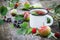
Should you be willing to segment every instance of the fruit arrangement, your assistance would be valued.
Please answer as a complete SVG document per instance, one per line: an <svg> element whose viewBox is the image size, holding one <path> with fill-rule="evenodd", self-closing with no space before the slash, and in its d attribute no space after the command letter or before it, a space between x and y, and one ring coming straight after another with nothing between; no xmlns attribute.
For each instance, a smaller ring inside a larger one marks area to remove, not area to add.
<svg viewBox="0 0 60 40"><path fill-rule="evenodd" d="M17 1L14 5L14 7L10 12L11 16L15 18L14 19L16 20L12 21L12 18L8 18L7 19L6 14L8 10L8 8L4 6L2 6L0 7L0 11L1 15L0 16L4 16L3 17L3 20L2 17L0 19L0 24L1 26L4 22L8 23L12 23L10 24L11 26L11 28L17 28L18 30L17 29L17 34L25 34L23 35L27 34L31 34L34 35L32 34L38 35L39 33L39 36L44 37L48 37L49 38L53 36L55 39L58 38L60 38L60 33L59 32L53 33L52 32L50 27L48 26L44 26L43 24L40 28L36 29L38 28L30 28L29 25L30 15L29 11L26 11L22 14L17 14L17 7L18 7L20 3L18 2ZM33 8L37 8L36 7L32 7L31 5L30 4L29 2L25 2L24 4L24 8L23 9L27 10L31 8L31 7ZM45 15L45 12L37 10L38 11L34 11L33 10L32 15ZM46 10L50 10L48 7ZM39 8L38 6L37 9L38 8Z"/></svg>
<svg viewBox="0 0 60 40"><path fill-rule="evenodd" d="M15 16L11 15L16 18L13 18L16 20L12 21L12 18L7 18L5 15L4 20L5 22L10 23L12 22L14 26L14 27L19 28L20 28L20 24L23 24L23 22L29 22L29 12L24 12L24 14L17 15L17 14L16 15L17 12L16 13L14 8L11 12L11 13L15 14L16 14ZM15 12L15 13L14 13L14 12Z"/></svg>

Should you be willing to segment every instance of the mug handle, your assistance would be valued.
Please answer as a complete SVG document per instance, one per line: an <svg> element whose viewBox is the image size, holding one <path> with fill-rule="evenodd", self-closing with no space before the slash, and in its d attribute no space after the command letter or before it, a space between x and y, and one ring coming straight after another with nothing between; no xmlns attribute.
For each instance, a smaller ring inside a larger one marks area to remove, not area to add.
<svg viewBox="0 0 60 40"><path fill-rule="evenodd" d="M46 15L46 17L50 19L50 23L45 22L47 23L46 24L47 26L51 26L53 23L53 19L50 15Z"/></svg>

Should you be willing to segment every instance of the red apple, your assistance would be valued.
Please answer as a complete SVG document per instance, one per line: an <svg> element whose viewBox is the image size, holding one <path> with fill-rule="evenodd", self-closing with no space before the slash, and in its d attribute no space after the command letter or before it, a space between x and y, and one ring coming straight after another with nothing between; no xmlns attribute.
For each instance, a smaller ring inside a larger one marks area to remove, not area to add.
<svg viewBox="0 0 60 40"><path fill-rule="evenodd" d="M48 26L42 26L42 27L38 29L39 34L42 36L48 36L51 32L51 28Z"/></svg>
<svg viewBox="0 0 60 40"><path fill-rule="evenodd" d="M27 11L25 12L24 13L24 18L25 20L29 20L30 15L28 11Z"/></svg>
<svg viewBox="0 0 60 40"><path fill-rule="evenodd" d="M10 12L12 16L16 16L17 12L17 10L16 9L12 9Z"/></svg>

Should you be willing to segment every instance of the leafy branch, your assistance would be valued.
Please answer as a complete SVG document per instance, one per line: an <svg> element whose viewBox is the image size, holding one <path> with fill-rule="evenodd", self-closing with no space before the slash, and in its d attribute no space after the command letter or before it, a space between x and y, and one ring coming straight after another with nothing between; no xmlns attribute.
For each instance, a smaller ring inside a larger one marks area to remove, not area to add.
<svg viewBox="0 0 60 40"><path fill-rule="evenodd" d="M0 6L0 25L4 24L3 18L2 17L6 15L8 11L7 7L3 6Z"/></svg>
<svg viewBox="0 0 60 40"><path fill-rule="evenodd" d="M30 34L32 30L32 28L28 28L28 23L27 22L23 22L20 26L21 26L21 28L17 30L17 34Z"/></svg>

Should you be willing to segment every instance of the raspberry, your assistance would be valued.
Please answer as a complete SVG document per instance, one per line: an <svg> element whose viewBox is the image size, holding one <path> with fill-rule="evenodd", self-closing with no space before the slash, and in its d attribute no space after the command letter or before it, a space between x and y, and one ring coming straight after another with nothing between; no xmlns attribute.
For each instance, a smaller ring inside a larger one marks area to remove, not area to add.
<svg viewBox="0 0 60 40"><path fill-rule="evenodd" d="M32 32L33 34L36 33L36 28L32 28Z"/></svg>
<svg viewBox="0 0 60 40"><path fill-rule="evenodd" d="M54 35L55 37L60 38L60 33L58 32L57 31Z"/></svg>

